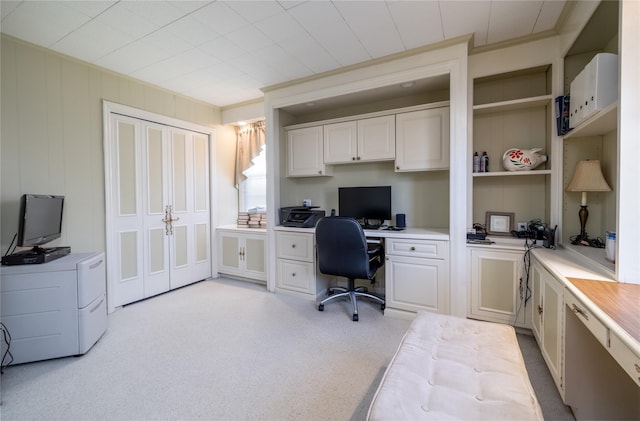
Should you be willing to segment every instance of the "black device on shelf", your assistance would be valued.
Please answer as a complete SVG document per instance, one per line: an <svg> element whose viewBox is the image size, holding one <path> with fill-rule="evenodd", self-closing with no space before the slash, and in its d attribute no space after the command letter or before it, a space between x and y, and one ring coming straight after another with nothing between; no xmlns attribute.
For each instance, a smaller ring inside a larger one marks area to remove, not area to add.
<svg viewBox="0 0 640 421"><path fill-rule="evenodd" d="M44 248L40 246L55 240L61 236L64 199L64 196L50 195L24 194L21 198L19 228L17 236L17 247L32 247L32 249L21 251L2 257L2 264L9 265L45 263L70 253L70 247L62 247Z"/></svg>
<svg viewBox="0 0 640 421"><path fill-rule="evenodd" d="M284 207L279 209L280 225L289 227L306 228L313 228L321 218L325 217L325 211L316 209L318 206L295 206L291 207Z"/></svg>
<svg viewBox="0 0 640 421"><path fill-rule="evenodd" d="M385 220L391 220L392 216L391 201L391 186L371 186L369 187L341 187L338 189L339 193L339 216L346 216L358 219L365 228L378 228L383 224ZM378 220L378 223L373 222Z"/></svg>

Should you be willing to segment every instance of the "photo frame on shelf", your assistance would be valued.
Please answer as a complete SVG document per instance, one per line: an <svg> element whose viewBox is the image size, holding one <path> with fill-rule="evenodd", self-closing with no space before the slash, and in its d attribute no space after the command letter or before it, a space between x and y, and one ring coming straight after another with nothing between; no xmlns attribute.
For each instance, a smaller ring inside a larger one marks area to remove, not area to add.
<svg viewBox="0 0 640 421"><path fill-rule="evenodd" d="M514 226L515 213L498 212L488 211L486 214L486 227L487 235L495 235L510 236Z"/></svg>

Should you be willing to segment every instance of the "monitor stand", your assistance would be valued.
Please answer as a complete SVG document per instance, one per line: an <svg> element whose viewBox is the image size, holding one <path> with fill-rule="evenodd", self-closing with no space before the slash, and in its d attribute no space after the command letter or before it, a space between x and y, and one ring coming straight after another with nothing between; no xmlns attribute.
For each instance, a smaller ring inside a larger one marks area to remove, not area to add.
<svg viewBox="0 0 640 421"><path fill-rule="evenodd" d="M374 230L378 230L381 226L383 222L383 221L380 220L378 224L369 223L371 222L368 219L364 218L362 223L361 224L363 228L363 229Z"/></svg>

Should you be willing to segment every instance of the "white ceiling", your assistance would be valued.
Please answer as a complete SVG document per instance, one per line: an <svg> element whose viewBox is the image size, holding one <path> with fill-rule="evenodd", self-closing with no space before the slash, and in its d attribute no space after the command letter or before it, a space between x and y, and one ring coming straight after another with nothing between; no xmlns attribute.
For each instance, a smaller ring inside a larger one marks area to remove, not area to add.
<svg viewBox="0 0 640 421"><path fill-rule="evenodd" d="M475 48L554 29L566 0L535 1L531 0L454 1L450 0L396 1L172 1L158 0L16 1L0 0L1 31L14 37L220 107L261 98L263 88L472 33Z"/></svg>

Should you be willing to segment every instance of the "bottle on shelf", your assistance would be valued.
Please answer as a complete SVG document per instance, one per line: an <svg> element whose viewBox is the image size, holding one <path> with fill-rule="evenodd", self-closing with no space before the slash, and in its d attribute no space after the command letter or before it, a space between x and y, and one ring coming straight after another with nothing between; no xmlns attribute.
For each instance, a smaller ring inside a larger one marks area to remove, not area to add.
<svg viewBox="0 0 640 421"><path fill-rule="evenodd" d="M489 159L487 154L485 150L482 155L480 159L480 164L481 172L489 172Z"/></svg>
<svg viewBox="0 0 640 421"><path fill-rule="evenodd" d="M475 173L480 172L480 158L477 152L475 152L473 156L473 172Z"/></svg>

